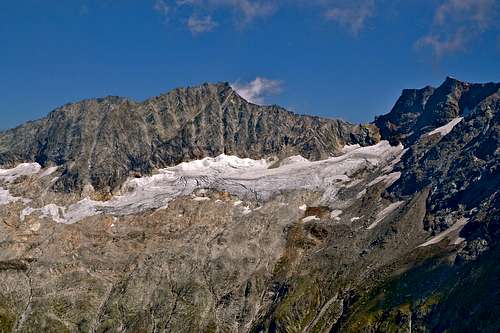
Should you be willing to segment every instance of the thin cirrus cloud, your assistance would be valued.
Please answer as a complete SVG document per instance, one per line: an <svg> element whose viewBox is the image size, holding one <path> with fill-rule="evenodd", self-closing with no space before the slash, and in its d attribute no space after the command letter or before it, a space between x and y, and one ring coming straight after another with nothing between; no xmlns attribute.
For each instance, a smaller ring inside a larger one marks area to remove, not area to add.
<svg viewBox="0 0 500 333"><path fill-rule="evenodd" d="M469 44L478 36L482 33L490 29L498 29L499 10L497 0L445 0L442 4L437 7L429 33L418 40L414 45L419 49L430 48L436 58L440 58L447 54L466 50Z"/></svg>
<svg viewBox="0 0 500 333"><path fill-rule="evenodd" d="M257 78L250 82L243 83L237 82L231 84L232 88L242 97L248 101L255 104L265 104L265 98L272 95L277 95L283 91L283 82L278 80L274 80L261 77L257 77Z"/></svg>
<svg viewBox="0 0 500 333"><path fill-rule="evenodd" d="M233 11L239 22L248 23L257 18L272 15L278 6L278 1L274 0L177 0L175 5L179 6L190 7L195 10L203 9L207 10L228 9Z"/></svg>
<svg viewBox="0 0 500 333"><path fill-rule="evenodd" d="M351 5L344 7L334 7L327 10L324 16L329 20L338 22L341 25L349 29L353 34L357 35L364 27L367 19L374 15L375 5L374 0L368 0L364 1L358 1L360 2L353 1Z"/></svg>
<svg viewBox="0 0 500 333"><path fill-rule="evenodd" d="M230 14L237 26L241 28L258 19L272 16L286 7L313 8L325 20L339 25L356 36L364 30L370 20L383 11L382 4L389 5L397 4L399 0L253 0L155 0L154 9L164 17L165 22L169 22L177 16L187 15L187 18L182 18L178 21L185 23L187 28L193 35L197 35L213 31L222 24L213 19L213 14L220 11ZM486 31L499 28L500 17L499 12L500 1L496 0L440 0L435 2L434 14L429 23L429 29L427 33L416 40L413 44L417 50L430 51L438 60L446 55L466 50L472 42Z"/></svg>
<svg viewBox="0 0 500 333"><path fill-rule="evenodd" d="M198 17L198 16L193 14L193 15L189 17L187 24L188 27L192 34L195 35L202 33L209 32L213 30L213 29L217 27L218 23L213 20L213 18L209 15L202 17Z"/></svg>
<svg viewBox="0 0 500 333"><path fill-rule="evenodd" d="M219 10L229 10L232 14L234 21L238 27L243 27L257 19L266 17L270 17L281 9L287 6L305 6L317 8L327 20L335 22L351 31L351 32L358 35L364 27L367 19L374 15L375 4L375 0L355 0L349 1L327 0L288 0L284 1L274 0L178 0L174 1L160 0L156 0L154 9L164 17L167 23L172 15L180 8L189 10L193 13L187 21L187 27L192 33L197 34L214 30L219 24L209 14ZM208 13L204 16L200 16L199 13Z"/></svg>
<svg viewBox="0 0 500 333"><path fill-rule="evenodd" d="M171 10L172 10L171 6L167 4L164 0L156 0L153 7L155 11L159 13L163 18L166 23L168 23L170 18Z"/></svg>

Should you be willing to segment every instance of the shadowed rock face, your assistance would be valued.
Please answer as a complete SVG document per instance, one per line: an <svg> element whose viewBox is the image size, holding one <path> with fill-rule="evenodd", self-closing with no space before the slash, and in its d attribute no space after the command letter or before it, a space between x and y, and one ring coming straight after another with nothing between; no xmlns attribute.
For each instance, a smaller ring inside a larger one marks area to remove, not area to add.
<svg viewBox="0 0 500 333"><path fill-rule="evenodd" d="M460 211L467 216L478 209L484 210L494 206L500 185L499 167L500 161L500 84L468 84L448 78L429 98L425 110L411 128L413 134L406 137L406 142L411 143L400 164L395 168L403 174L388 191L399 198L413 195L428 187L430 191L425 224L427 228L437 231L445 230L456 221L447 217L450 211ZM434 127L443 125L458 117L464 117L445 135L437 133L429 135ZM388 139L396 136L383 130L383 137ZM402 128L396 135L406 136L407 130ZM431 91L427 88L420 92Z"/></svg>
<svg viewBox="0 0 500 333"><path fill-rule="evenodd" d="M68 104L50 113L46 118L26 124L0 134L0 165L10 165L26 161L35 161L44 166L52 164L64 165L64 173L54 186L59 191L79 191L87 184L91 184L99 192L109 192L118 188L129 175L148 174L154 169L174 165L184 161L225 154L257 159L271 156L284 157L298 154L313 160L323 159L336 154L346 144L370 145L378 142L378 132L373 125L361 126L342 121L294 114L276 106L260 106L249 103L243 99L226 83L218 84L206 84L198 87L177 89L163 95L138 103L124 98L114 97L86 100L78 103Z"/></svg>
<svg viewBox="0 0 500 333"><path fill-rule="evenodd" d="M407 146L412 144L424 133L446 124L456 117L463 116L492 99L498 92L500 88L500 83L471 84L448 77L440 87L436 88L428 86L421 89L405 89L390 113L376 118L375 123L379 129L382 137L394 143L402 142Z"/></svg>

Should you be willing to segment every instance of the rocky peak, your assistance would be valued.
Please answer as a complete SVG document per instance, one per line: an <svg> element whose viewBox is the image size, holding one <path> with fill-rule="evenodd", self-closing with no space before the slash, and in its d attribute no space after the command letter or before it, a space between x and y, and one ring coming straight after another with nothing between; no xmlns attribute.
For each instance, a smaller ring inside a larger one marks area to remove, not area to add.
<svg viewBox="0 0 500 333"><path fill-rule="evenodd" d="M204 83L198 86L186 87L179 87L167 92L151 98L146 100L146 102L158 101L167 100L176 100L182 101L188 99L194 100L198 99L209 98L216 98L221 103L230 95L234 93L234 91L228 82L220 82L218 83Z"/></svg>
<svg viewBox="0 0 500 333"><path fill-rule="evenodd" d="M496 93L500 88L500 83L473 84L460 81L451 77L447 77L445 81L439 87L435 88L428 86L422 89L414 90L403 90L402 94L391 111L387 114L376 118L375 123L380 129L382 138L387 139L394 143L401 142L405 143L406 145L414 143L422 134L444 125L456 118L467 114L490 96Z"/></svg>
<svg viewBox="0 0 500 333"><path fill-rule="evenodd" d="M430 229L440 231L448 228L456 221L448 217L450 212L461 212L461 214L470 214L470 210L476 207L491 207L490 202L495 202L499 186L498 170L500 138L499 118L500 114L500 83L472 84L448 78L429 98L417 120L406 128L394 128L392 133L388 130L382 131L382 136L393 138L399 136L408 148L396 169L401 172L401 176L388 191L400 198L410 196L429 188L427 214L424 224ZM391 113L383 117L385 122L378 120L381 125L388 124L397 112L406 113L409 109L395 107Z"/></svg>
<svg viewBox="0 0 500 333"><path fill-rule="evenodd" d="M372 125L363 126L355 125L339 120L297 115L277 106L260 106L248 102L241 97L226 82L186 88L177 88L165 94L139 102L120 97L110 97L86 100L62 106L40 120L0 133L0 165L13 165L20 162L37 162L44 166L55 164L62 166L63 173L53 187L57 190L70 191L81 190L90 183L99 192L111 192L119 188L129 175L148 174L155 169L174 165L186 161L225 154L258 159L273 156L280 158L299 154L314 161L338 154L345 144L369 145L378 141L378 130Z"/></svg>
<svg viewBox="0 0 500 333"><path fill-rule="evenodd" d="M458 86L464 86L469 85L469 83L462 81L459 80L451 76L447 76L445 79L445 80L441 86L440 86L441 88L445 87L454 88Z"/></svg>

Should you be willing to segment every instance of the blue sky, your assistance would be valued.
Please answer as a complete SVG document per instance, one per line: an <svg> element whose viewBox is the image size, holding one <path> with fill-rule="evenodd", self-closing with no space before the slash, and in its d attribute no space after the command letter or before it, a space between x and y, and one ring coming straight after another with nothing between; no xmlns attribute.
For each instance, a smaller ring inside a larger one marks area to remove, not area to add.
<svg viewBox="0 0 500 333"><path fill-rule="evenodd" d="M473 82L500 81L500 60L499 0L274 0L59 0L6 0L0 2L0 128L8 128L30 119L40 118L59 105L85 98L112 95L126 96L139 100L165 92L175 87L199 84L205 82L230 81L245 96L259 103L279 104L296 112L342 118L355 122L371 122L375 115L388 112L403 89L440 84L447 75Z"/></svg>

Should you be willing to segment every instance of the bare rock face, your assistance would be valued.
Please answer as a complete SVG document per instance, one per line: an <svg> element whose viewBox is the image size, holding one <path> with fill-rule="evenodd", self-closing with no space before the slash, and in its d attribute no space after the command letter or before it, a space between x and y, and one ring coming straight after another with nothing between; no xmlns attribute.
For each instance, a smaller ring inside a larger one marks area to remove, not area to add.
<svg viewBox="0 0 500 333"><path fill-rule="evenodd" d="M180 89L141 103L112 97L66 105L43 119L0 134L0 277L0 332L307 332L496 332L500 330L499 262L500 258L500 95L498 83L472 84L448 78L441 87L405 91L390 113L376 119L375 125L359 126L335 120L295 115L275 106L263 107L245 102L226 84ZM88 184L105 193L120 188L116 194L94 198ZM259 159L272 156L280 161Z"/></svg>
<svg viewBox="0 0 500 333"><path fill-rule="evenodd" d="M218 84L205 84L198 87L177 89L163 95L139 103L123 98L116 97L88 100L64 106L50 113L48 117L19 127L0 134L0 165L12 165L20 162L35 161L44 166L53 164L65 166L64 173L54 186L57 190L69 192L82 190L86 184L91 184L98 192L110 192L118 189L125 179L131 175L149 174L155 169L209 156L214 157L220 154L235 155L242 157L261 158L272 156L285 157L298 154L313 160L323 159L338 153L345 144L369 145L378 142L378 130L372 125L363 126L350 124L344 121L297 115L276 106L260 106L249 103L243 99L226 83Z"/></svg>
<svg viewBox="0 0 500 333"><path fill-rule="evenodd" d="M439 231L448 229L455 221L446 217L451 211L458 212L466 216L473 216L477 211L492 207L500 187L499 167L500 161L500 84L473 85L449 79L438 90L447 91L447 103L441 104L443 112L439 114L440 106L434 102L430 115L426 115L424 119L416 123L431 123L435 121L440 125L447 121L441 130L432 131L428 129L426 133L413 129L417 133L421 133L419 137L413 136L413 142L395 170L401 171L402 176L389 190L390 194L400 197L411 196L427 187L431 189L428 201L428 211L425 223L429 229Z"/></svg>
<svg viewBox="0 0 500 333"><path fill-rule="evenodd" d="M379 129L383 138L392 142L402 142L406 145L412 145L423 134L448 123L454 118L467 115L474 110L490 100L497 94L500 88L500 83L472 84L459 81L449 76L440 87L436 88L428 86L421 89L405 89L390 113L376 118L375 123Z"/></svg>

